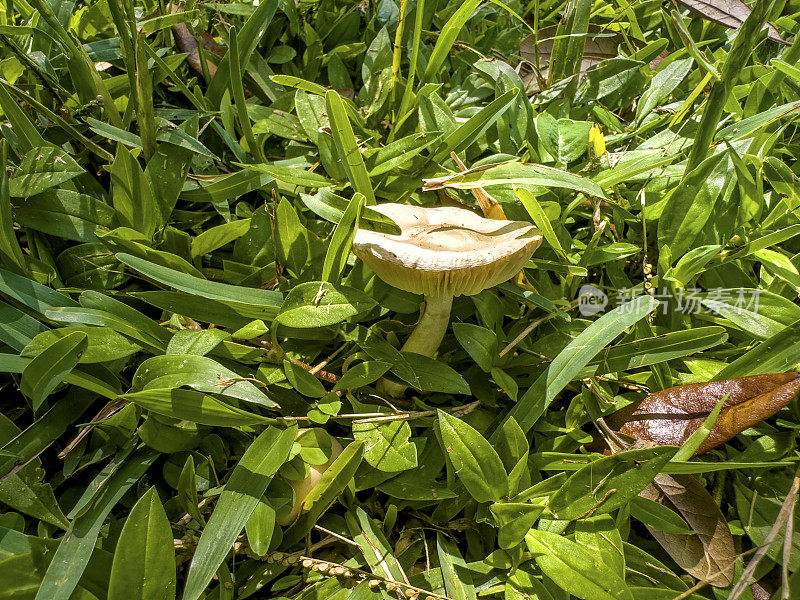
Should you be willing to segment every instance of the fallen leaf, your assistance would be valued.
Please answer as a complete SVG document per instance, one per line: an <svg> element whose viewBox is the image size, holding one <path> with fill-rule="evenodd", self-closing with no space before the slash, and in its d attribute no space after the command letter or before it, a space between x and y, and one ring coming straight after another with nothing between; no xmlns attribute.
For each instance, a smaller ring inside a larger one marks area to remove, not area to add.
<svg viewBox="0 0 800 600"><path fill-rule="evenodd" d="M687 475L657 475L654 480L640 495L677 511L682 515L696 535L675 535L647 527L651 534L680 567L695 577L717 587L726 587L732 584L734 576L734 562L737 554L729 527L719 507L710 494L694 477Z"/></svg>
<svg viewBox="0 0 800 600"><path fill-rule="evenodd" d="M792 373L765 374L707 383L682 385L651 394L638 403L632 404L609 416L607 423L619 433L641 441L646 441L661 445L681 445L699 428L718 402L727 396L722 409L711 432L694 454L701 454L729 440L748 428L775 414L789 403L800 392L800 374Z"/></svg>
<svg viewBox="0 0 800 600"><path fill-rule="evenodd" d="M590 68L607 59L617 57L617 47L625 40L620 34L611 32L596 26L590 25L585 44L584 53L581 63L579 73L583 74ZM523 60L539 70L542 79L546 81L548 76L548 67L552 53L557 26L551 26L539 30L537 36L539 40L538 47L538 63L537 59L537 46L534 42L534 36L530 35L521 42L520 53ZM526 85L537 80L534 72L523 76L523 80Z"/></svg>
<svg viewBox="0 0 800 600"><path fill-rule="evenodd" d="M198 49L198 41L183 22L172 26L173 36L179 49L183 52L188 53L186 60L189 65L201 75L203 72ZM200 36L204 51L209 52L222 58L226 53L225 49L216 42L210 34L204 32ZM218 67L211 60L207 60L207 67L209 75L213 77ZM180 8L174 5L170 7L172 13L182 12Z"/></svg>
<svg viewBox="0 0 800 600"><path fill-rule="evenodd" d="M742 0L678 0L682 5L704 18L730 28L738 29L751 13L751 9ZM788 46L786 41L781 38L779 33L773 25L767 23L768 39Z"/></svg>

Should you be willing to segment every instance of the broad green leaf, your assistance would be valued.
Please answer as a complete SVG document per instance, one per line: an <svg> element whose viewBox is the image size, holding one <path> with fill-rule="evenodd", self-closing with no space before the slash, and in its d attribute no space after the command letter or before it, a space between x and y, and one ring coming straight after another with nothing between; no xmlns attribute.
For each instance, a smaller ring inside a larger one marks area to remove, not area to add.
<svg viewBox="0 0 800 600"><path fill-rule="evenodd" d="M89 242L98 240L95 229L99 227L112 228L118 224L116 211L109 205L88 195L65 189L50 189L35 196L16 202L14 208L14 219L21 225L57 237L82 242Z"/></svg>
<svg viewBox="0 0 800 600"><path fill-rule="evenodd" d="M21 462L15 472L0 477L0 501L12 509L63 529L67 529L69 524L56 499L50 484L40 481L45 472L41 469L41 461L37 458L33 458L29 463L25 464ZM0 414L0 446L8 446L17 443L20 432L19 428L11 421L4 416ZM9 453L2 459L14 461L23 458L14 454Z"/></svg>
<svg viewBox="0 0 800 600"><path fill-rule="evenodd" d="M271 419L240 409L217 398L212 395L193 390L180 388L156 388L123 394L119 396L123 400L134 403L149 411L181 420L185 420L208 425L233 427L259 424L271 421Z"/></svg>
<svg viewBox="0 0 800 600"><path fill-rule="evenodd" d="M633 498L630 504L631 516L649 527L675 535L691 535L694 533L682 517L675 511L662 504L640 496Z"/></svg>
<svg viewBox="0 0 800 600"><path fill-rule="evenodd" d="M110 575L108 596L109 600L174 600L176 592L176 579L172 528L158 496L155 487L151 487L137 502L129 512L118 540Z"/></svg>
<svg viewBox="0 0 800 600"><path fill-rule="evenodd" d="M622 538L617 526L616 520L610 515L600 515L579 520L575 524L574 540L586 549L594 553L608 566L612 568L619 577L624 579L626 572Z"/></svg>
<svg viewBox="0 0 800 600"><path fill-rule="evenodd" d="M45 147L34 148L25 154L16 173L8 182L10 196L15 197L26 197L33 196L72 179L84 173L84 169L77 163L71 155L59 148Z"/></svg>
<svg viewBox="0 0 800 600"><path fill-rule="evenodd" d="M667 200L658 225L658 238L660 244L669 246L673 257L680 257L693 248L693 242L713 213L715 205L722 192L730 173L726 154L721 153L707 159L688 175L682 184L674 190Z"/></svg>
<svg viewBox="0 0 800 600"><path fill-rule="evenodd" d="M476 167L462 173L444 177L425 180L425 189L433 190L442 188L469 189L502 185L530 186L532 188L564 188L594 196L605 197L601 188L595 183L585 178L557 168L536 164L528 164L516 162L507 162Z"/></svg>
<svg viewBox="0 0 800 600"><path fill-rule="evenodd" d="M0 269L0 292L43 316L46 310L57 307L75 307L79 304L68 296L52 289L28 278Z"/></svg>
<svg viewBox="0 0 800 600"><path fill-rule="evenodd" d="M546 503L544 499L537 499L530 503L526 502L522 503L513 502L499 503L494 503L489 507L498 529L498 545L503 549L512 549L522 542L527 534L544 511Z"/></svg>
<svg viewBox="0 0 800 600"><path fill-rule="evenodd" d="M169 354L152 357L142 362L134 375L131 385L134 391L160 389L179 388L184 386L209 394L218 394L241 400L249 403L266 407L278 406L268 395L253 383L210 357L187 354Z"/></svg>
<svg viewBox="0 0 800 600"><path fill-rule="evenodd" d="M445 393L462 394L470 394L469 386L462 376L452 368L445 364L429 357L413 353L401 352L373 332L360 328L358 332L358 342L362 349L375 360L387 362L392 365L391 372L416 389L423 391L437 391Z"/></svg>
<svg viewBox="0 0 800 600"><path fill-rule="evenodd" d="M549 508L558 519L577 519L590 515L598 515L610 512L627 503L647 486L678 450L669 445L640 450L630 450L593 461L573 474L567 481L550 499Z"/></svg>
<svg viewBox="0 0 800 600"><path fill-rule="evenodd" d="M680 257L676 265L665 274L664 278L670 280L675 281L680 285L684 287L688 285L695 277L702 273L707 264L717 256L722 247L719 245L708 245L695 248Z"/></svg>
<svg viewBox="0 0 800 600"><path fill-rule="evenodd" d="M143 170L137 158L133 156L127 148L119 144L117 148L116 156L111 168L112 194L112 202L122 224L135 230L144 235L148 239L152 238L156 230L165 223L166 217L162 215L155 200L152 187Z"/></svg>
<svg viewBox="0 0 800 600"><path fill-rule="evenodd" d="M23 371L20 383L20 390L31 399L33 409L37 411L44 401L64 379L69 372L77 365L81 355L86 349L88 345L88 336L82 332L75 332L62 338L57 339L34 358L30 362Z"/></svg>
<svg viewBox="0 0 800 600"><path fill-rule="evenodd" d="M693 58L686 58L673 61L657 73L652 79L648 88L643 94L637 105L635 122L638 124L674 91L688 74L693 64Z"/></svg>
<svg viewBox="0 0 800 600"><path fill-rule="evenodd" d="M290 327L301 328L312 328L333 325L368 311L378 304L370 297L358 290L341 285L325 282L307 282L298 285L291 289L283 303L275 319L277 323Z"/></svg>
<svg viewBox="0 0 800 600"><path fill-rule="evenodd" d="M278 205L273 226L273 237L275 248L275 258L282 265L294 276L301 277L307 272L316 273L320 272L318 261L324 251L324 247L319 238L302 224L297 212L291 203L283 197Z"/></svg>
<svg viewBox="0 0 800 600"><path fill-rule="evenodd" d="M362 387L370 384L381 378L391 367L391 362L379 361L367 361L357 364L346 371L335 385L332 391L347 390Z"/></svg>
<svg viewBox="0 0 800 600"><path fill-rule="evenodd" d="M250 225L250 219L239 219L206 230L192 240L191 253L192 258L195 259L204 255L212 252L239 238L248 232Z"/></svg>
<svg viewBox="0 0 800 600"><path fill-rule="evenodd" d="M5 302L0 301L0 341L17 351L20 351L41 333L46 333L47 327L26 313ZM48 341L44 346L50 345Z"/></svg>
<svg viewBox="0 0 800 600"><path fill-rule="evenodd" d="M490 443L475 429L463 421L440 410L438 415L443 447L457 475L474 499L480 502L497 501L508 494L508 477L500 457Z"/></svg>
<svg viewBox="0 0 800 600"><path fill-rule="evenodd" d="M352 429L354 438L364 442L364 458L368 464L380 471L387 472L397 472L417 468L417 447L409 441L411 430L407 421L397 420L396 421L382 422L353 423Z"/></svg>
<svg viewBox="0 0 800 600"><path fill-rule="evenodd" d="M585 600L634 600L631 592L621 577L599 557L575 542L552 532L531 530L525 538L529 551L534 554L536 562L540 569L562 589L576 597Z"/></svg>
<svg viewBox="0 0 800 600"><path fill-rule="evenodd" d="M497 357L499 350L499 342L495 333L488 329L479 326L466 323L454 323L452 327L456 338L480 368L486 372L490 372Z"/></svg>
<svg viewBox="0 0 800 600"><path fill-rule="evenodd" d="M322 398L327 393L325 388L321 382L311 373L302 367L284 359L283 363L284 371L289 382L296 391L301 394L313 398Z"/></svg>

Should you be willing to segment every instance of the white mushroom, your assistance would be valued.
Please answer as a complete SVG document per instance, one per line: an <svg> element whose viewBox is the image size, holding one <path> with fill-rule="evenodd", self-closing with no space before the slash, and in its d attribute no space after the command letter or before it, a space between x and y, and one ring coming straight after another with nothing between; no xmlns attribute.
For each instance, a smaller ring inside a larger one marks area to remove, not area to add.
<svg viewBox="0 0 800 600"><path fill-rule="evenodd" d="M402 231L398 236L361 229L357 230L353 243L353 253L362 260L386 283L403 290L424 295L425 301L418 324L401 349L431 357L439 346L448 326L453 297L461 295L474 295L509 279L518 273L542 241L541 233L528 222L490 219L483 218L466 209L448 207L428 208L400 204L389 203L370 207L392 219ZM378 385L381 391L396 397L402 395L406 387L383 379Z"/></svg>

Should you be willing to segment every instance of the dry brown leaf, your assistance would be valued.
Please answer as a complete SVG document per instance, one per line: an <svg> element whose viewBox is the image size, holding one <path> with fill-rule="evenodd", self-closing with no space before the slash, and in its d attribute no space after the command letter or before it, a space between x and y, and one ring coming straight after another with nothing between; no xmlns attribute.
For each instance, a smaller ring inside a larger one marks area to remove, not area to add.
<svg viewBox="0 0 800 600"><path fill-rule="evenodd" d="M682 445L702 424L719 401L728 396L711 432L698 449L695 455L703 453L729 440L746 429L773 415L788 404L800 391L800 374L792 372L751 376L714 382L678 386L651 394L638 403L634 403L611 415L605 420L616 431L632 438L661 445Z"/></svg>
<svg viewBox="0 0 800 600"><path fill-rule="evenodd" d="M751 10L742 0L678 0L682 5L706 19L737 30L750 14ZM781 38L779 33L775 27L767 23L768 39L785 45L789 44Z"/></svg>
<svg viewBox="0 0 800 600"><path fill-rule="evenodd" d="M657 476L654 480L639 496L658 502L680 513L697 535L674 535L648 527L651 534L680 567L693 576L716 587L727 587L732 584L734 577L734 564L737 554L729 527L719 507L706 489L691 475L662 475Z"/></svg>
<svg viewBox="0 0 800 600"><path fill-rule="evenodd" d="M624 39L620 34L614 33L596 26L590 25L579 72L583 74L590 68L607 59L617 57L617 48ZM538 35L539 42L538 47L539 61L536 60L536 47L533 34L527 37L521 42L520 53L523 60L538 68L543 80L547 80L549 64L552 53L557 26L551 26L539 30ZM523 80L526 84L537 81L534 73L523 74Z"/></svg>
<svg viewBox="0 0 800 600"><path fill-rule="evenodd" d="M189 53L186 60L189 65L199 73L203 72L198 50L198 44L196 39L189 30L186 25L181 23L172 27L172 31L177 45L181 52ZM225 52L223 48L207 33L203 31L201 38L204 50L218 56L224 56ZM213 77L216 71L217 67L213 62L207 60L208 73Z"/></svg>

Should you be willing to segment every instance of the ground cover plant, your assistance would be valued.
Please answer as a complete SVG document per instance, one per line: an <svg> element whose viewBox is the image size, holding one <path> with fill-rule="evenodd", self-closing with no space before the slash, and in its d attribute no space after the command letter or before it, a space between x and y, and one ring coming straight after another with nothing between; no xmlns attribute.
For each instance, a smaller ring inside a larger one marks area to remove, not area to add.
<svg viewBox="0 0 800 600"><path fill-rule="evenodd" d="M800 182L798 2L550 0L277 0L173 3L125 0L15 0L0 7L0 537L0 600L278 598L364 600L375 598L551 600L789 599L800 595L800 527L796 527L800 378ZM417 288L374 258L397 259L374 240L396 239L400 233L445 266ZM437 249L466 241L491 256L511 270L460 276ZM439 206L472 211L471 217L426 221ZM378 205L407 204L414 217Z"/></svg>

